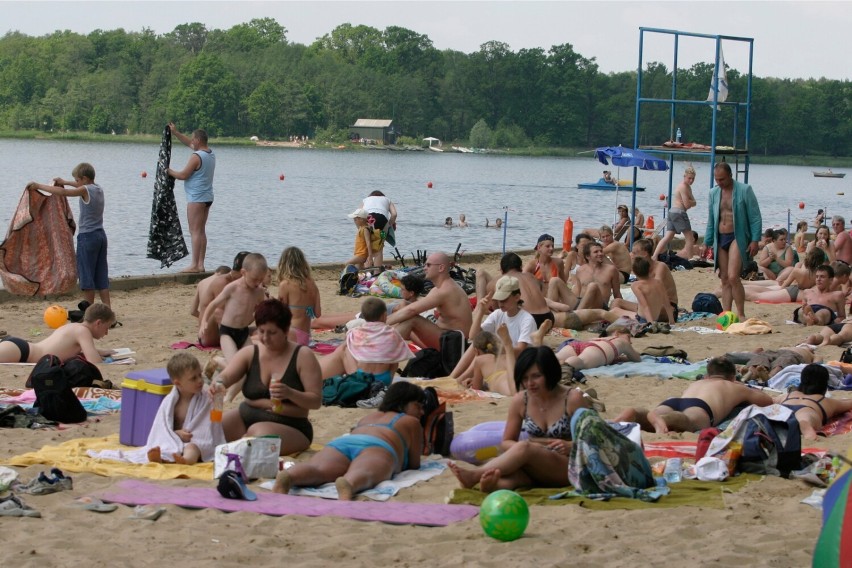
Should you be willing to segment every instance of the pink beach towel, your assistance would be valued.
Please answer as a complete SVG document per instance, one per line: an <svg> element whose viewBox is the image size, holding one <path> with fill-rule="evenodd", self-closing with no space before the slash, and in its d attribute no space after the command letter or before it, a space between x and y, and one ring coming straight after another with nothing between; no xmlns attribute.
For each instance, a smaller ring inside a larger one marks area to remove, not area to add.
<svg viewBox="0 0 852 568"><path fill-rule="evenodd" d="M111 488L95 494L104 501L128 505L171 504L189 508L213 508L228 512L245 511L277 516L289 515L320 516L332 516L367 521L378 521L393 524L410 524L426 526L444 526L473 518L478 514L478 508L473 506L417 503L352 501L333 501L263 492L258 492L256 501L233 500L221 497L215 488L165 486L137 480L123 480Z"/></svg>
<svg viewBox="0 0 852 568"><path fill-rule="evenodd" d="M390 363L406 361L414 357L405 341L395 329L383 322L367 322L347 332L346 343L350 353L358 361L364 363Z"/></svg>

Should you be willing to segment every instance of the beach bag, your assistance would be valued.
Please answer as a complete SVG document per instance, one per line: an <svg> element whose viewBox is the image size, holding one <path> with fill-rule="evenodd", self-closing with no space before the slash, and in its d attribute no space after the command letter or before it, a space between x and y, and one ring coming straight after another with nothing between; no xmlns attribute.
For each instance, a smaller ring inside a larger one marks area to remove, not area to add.
<svg viewBox="0 0 852 568"><path fill-rule="evenodd" d="M225 472L230 470L229 464L235 461L233 455L238 456L246 479L267 478L274 479L277 475L279 470L278 466L281 441L280 436L247 437L217 446L215 450L214 463L214 478L219 478Z"/></svg>
<svg viewBox="0 0 852 568"><path fill-rule="evenodd" d="M440 351L443 371L446 377L450 374L461 359L467 347L467 341L462 332L457 330L447 330L442 332L440 339Z"/></svg>
<svg viewBox="0 0 852 568"><path fill-rule="evenodd" d="M399 374L404 377L421 378L435 378L445 375L442 357L440 352L433 348L424 348L417 352L414 358L408 361L405 367Z"/></svg>
<svg viewBox="0 0 852 568"><path fill-rule="evenodd" d="M692 303L692 312L699 312L717 314L721 313L723 310L720 301L714 294L706 293L698 293L695 297Z"/></svg>
<svg viewBox="0 0 852 568"><path fill-rule="evenodd" d="M83 387L113 388L110 381L105 381L100 371L97 366L89 362L81 356L77 356L67 360L63 364L63 368L69 384L72 388Z"/></svg>
<svg viewBox="0 0 852 568"><path fill-rule="evenodd" d="M337 375L323 380L322 393L322 405L329 406L354 407L358 401L370 398L372 388L375 378L373 374L365 372L359 370L352 374Z"/></svg>
<svg viewBox="0 0 852 568"><path fill-rule="evenodd" d="M351 295L356 289L359 279L357 267L353 265L347 265L343 270L339 278L339 288L338 295Z"/></svg>
<svg viewBox="0 0 852 568"><path fill-rule="evenodd" d="M705 456L708 450L710 444L715 437L722 433L721 432L720 428L710 427L702 429L699 433L696 447L695 460L696 462Z"/></svg>
<svg viewBox="0 0 852 568"><path fill-rule="evenodd" d="M51 355L44 355L36 364L30 376L32 387L35 391L36 398L34 404L40 414L50 420L65 423L78 423L86 421L87 417L86 411L72 390L68 382L65 371L58 357Z"/></svg>
<svg viewBox="0 0 852 568"><path fill-rule="evenodd" d="M790 471L801 469L801 437L799 424L794 415L785 421L772 420L761 413L748 418L742 443L742 452L736 470L749 473L767 474L785 477L789 476Z"/></svg>
<svg viewBox="0 0 852 568"><path fill-rule="evenodd" d="M453 413L446 410L446 403L439 400L436 390L432 387L424 388L425 400L423 407L424 415L420 418L424 433L422 454L426 456L434 454L445 456L450 456L450 448L454 435L454 424Z"/></svg>

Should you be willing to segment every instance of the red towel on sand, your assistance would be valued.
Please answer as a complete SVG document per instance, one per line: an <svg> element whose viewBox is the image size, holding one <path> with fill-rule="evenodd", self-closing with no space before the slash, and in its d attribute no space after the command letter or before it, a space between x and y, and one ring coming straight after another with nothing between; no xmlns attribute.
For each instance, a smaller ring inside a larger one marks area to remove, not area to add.
<svg viewBox="0 0 852 568"><path fill-rule="evenodd" d="M49 195L25 189L11 221L6 239L0 246L0 276L6 289L14 295L45 295L66 293L75 287L77 280L76 260L73 237L76 226L67 198L63 196Z"/></svg>

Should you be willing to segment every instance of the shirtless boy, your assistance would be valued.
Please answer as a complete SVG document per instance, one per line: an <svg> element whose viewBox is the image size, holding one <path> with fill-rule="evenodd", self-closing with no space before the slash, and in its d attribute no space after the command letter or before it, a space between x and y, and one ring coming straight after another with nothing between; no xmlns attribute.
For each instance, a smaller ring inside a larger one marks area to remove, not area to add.
<svg viewBox="0 0 852 568"><path fill-rule="evenodd" d="M249 251L242 251L236 255L233 265L230 269L225 266L219 267L214 274L200 281L197 286L196 292L191 309L191 315L200 318L205 312L208 305L221 293L225 286L239 278L241 274L243 260ZM207 347L219 347L219 325L221 321L222 310L220 307L213 315L206 328L199 327L198 340L201 345Z"/></svg>
<svg viewBox="0 0 852 568"><path fill-rule="evenodd" d="M435 285L426 296L400 309L395 310L388 319L387 323L394 326L404 338L409 339L414 335L419 345L438 349L440 345L440 335L445 330L460 330L466 338L472 323L472 312L466 292L450 277L451 259L445 253L437 252L429 255L425 264L425 277ZM423 311L436 309L438 313L437 324L433 323L420 315Z"/></svg>
<svg viewBox="0 0 852 568"><path fill-rule="evenodd" d="M802 370L800 385L796 391L780 395L773 401L793 410L803 436L809 440L816 440L818 431L831 419L852 409L852 398L840 399L826 397L829 379L829 373L824 366L817 364L809 364Z"/></svg>
<svg viewBox="0 0 852 568"><path fill-rule="evenodd" d="M635 313L613 307L612 311L616 313L624 311L621 315L633 317L644 323L658 321L671 324L675 323L672 305L668 300L665 287L659 280L653 278L650 272L650 263L646 258L636 257L633 262L633 271L637 278L635 282L631 284L631 288L637 299ZM614 302L626 303L622 300L614 300Z"/></svg>
<svg viewBox="0 0 852 568"><path fill-rule="evenodd" d="M772 399L762 391L751 388L735 380L736 368L732 362L720 356L709 360L706 377L691 384L683 393L681 397L667 399L650 412L644 409L626 408L614 421L638 422L643 430L660 434L671 432L697 432L705 428L719 424L740 404L752 404L760 406L772 405Z"/></svg>
<svg viewBox="0 0 852 568"><path fill-rule="evenodd" d="M640 239L634 243L633 254L634 258L641 258L648 261L650 268L650 278L657 281L662 284L665 291L668 302L671 307L674 318L676 318L678 308L677 304L678 298L676 285L669 268L665 263L651 259L651 253L653 249L653 242L648 239ZM622 310L635 313L639 311L639 304L635 302L631 302L622 298L613 300L611 307L611 311L618 312ZM670 321L667 319L660 319L657 321Z"/></svg>
<svg viewBox="0 0 852 568"><path fill-rule="evenodd" d="M35 363L46 354L56 355L63 362L82 353L88 362L101 363L112 354L112 350L97 349L94 344L94 340L103 338L108 334L110 327L115 321L115 315L107 304L96 303L86 309L82 323L67 323L56 330L47 338L35 344L16 337L6 337L0 340L0 363Z"/></svg>
<svg viewBox="0 0 852 568"><path fill-rule="evenodd" d="M210 321L214 319L217 309L222 309L221 322L219 326L220 344L226 361L230 359L239 349L248 344L250 332L249 327L254 318L254 311L257 305L265 299L263 284L268 272L266 260L261 254L251 253L245 257L241 271L242 277L226 285L220 294L207 305L201 320L200 329L206 329Z"/></svg>
<svg viewBox="0 0 852 568"><path fill-rule="evenodd" d="M802 306L793 311L793 321L808 326L818 325L823 326L844 320L846 316L845 310L846 296L842 291L831 291L831 285L834 275L834 269L829 265L824 265L817 268L814 272L815 283L814 287L803 291L799 296L802 301Z"/></svg>
<svg viewBox="0 0 852 568"><path fill-rule="evenodd" d="M613 232L611 228L607 226L602 226L599 233L602 244L605 262L614 265L619 271L621 278L620 283L623 284L627 282L629 278L631 270L631 257L626 245L619 241L614 240Z"/></svg>

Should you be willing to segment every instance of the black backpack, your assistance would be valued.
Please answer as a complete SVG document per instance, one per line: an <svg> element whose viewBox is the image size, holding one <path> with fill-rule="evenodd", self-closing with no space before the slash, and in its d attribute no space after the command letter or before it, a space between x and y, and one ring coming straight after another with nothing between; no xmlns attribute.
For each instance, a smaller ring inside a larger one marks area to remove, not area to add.
<svg viewBox="0 0 852 568"><path fill-rule="evenodd" d="M414 358L409 361L400 373L402 377L423 378L433 378L446 376L444 369L441 352L433 348L424 348L417 352Z"/></svg>
<svg viewBox="0 0 852 568"><path fill-rule="evenodd" d="M86 421L87 417L86 411L72 390L67 378L65 370L58 357L51 355L44 355L36 364L30 376L31 381L36 395L34 406L38 409L39 414L50 420L65 423L78 423Z"/></svg>
<svg viewBox="0 0 852 568"><path fill-rule="evenodd" d="M695 297L692 303L692 312L699 312L717 314L721 313L723 310L720 301L714 294L708 293L698 293Z"/></svg>
<svg viewBox="0 0 852 568"><path fill-rule="evenodd" d="M111 382L103 379L103 376L97 366L87 361L82 355L78 355L61 363L68 384L70 388L85 387L94 387L111 389L113 386ZM25 386L28 388L33 388L32 380L34 375L39 368L38 363L26 381Z"/></svg>
<svg viewBox="0 0 852 568"><path fill-rule="evenodd" d="M442 363L442 367L444 372L442 376L448 376L460 361L467 347L467 341L461 331L455 330L446 330L441 333L440 340L440 352Z"/></svg>
<svg viewBox="0 0 852 568"><path fill-rule="evenodd" d="M801 437L799 424L794 415L785 421L772 420L760 413L749 418L745 428L745 432L742 442L742 454L738 461L737 470L745 472L762 474L779 475L786 478L791 471L801 469Z"/></svg>
<svg viewBox="0 0 852 568"><path fill-rule="evenodd" d="M452 412L447 412L445 402L440 402L436 390L432 387L426 387L424 391L425 399L421 421L424 433L422 454L426 456L434 454L445 456L450 456L450 448L454 435L454 421Z"/></svg>

